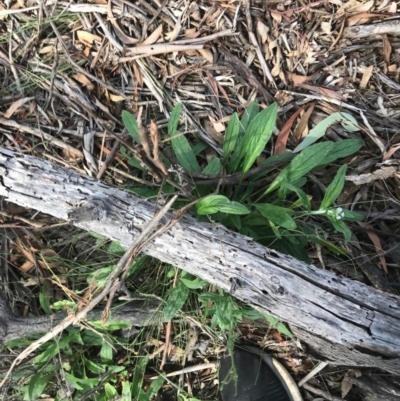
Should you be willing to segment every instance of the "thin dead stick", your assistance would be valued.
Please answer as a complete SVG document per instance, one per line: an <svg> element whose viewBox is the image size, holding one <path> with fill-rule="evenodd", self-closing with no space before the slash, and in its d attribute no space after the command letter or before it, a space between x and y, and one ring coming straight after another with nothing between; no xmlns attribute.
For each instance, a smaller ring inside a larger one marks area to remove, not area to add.
<svg viewBox="0 0 400 401"><path fill-rule="evenodd" d="M54 145L64 149L79 158L83 158L82 152L71 146L67 144L63 141L53 137L53 136L44 132L28 127L22 125L13 120L9 120L4 118L0 118L0 124L5 126L15 128L23 132L26 132L38 137L44 139Z"/></svg>
<svg viewBox="0 0 400 401"><path fill-rule="evenodd" d="M148 242L152 240L151 234L161 219L168 211L177 198L179 196L175 195L153 218L125 253L118 263L116 267L109 277L105 286L99 294L91 300L89 304L78 313L67 316L64 320L48 333L33 343L17 356L11 365L0 385L2 388L17 364L19 364L33 352L43 344L52 339L66 328L76 324L87 316L87 313L91 311L96 305L100 303L103 299L113 288L116 285L115 280L126 265L133 257L133 256L138 254ZM167 222L164 227L171 227L173 223ZM163 232L162 228L156 232ZM177 218L173 221L176 222Z"/></svg>
<svg viewBox="0 0 400 401"><path fill-rule="evenodd" d="M71 57L61 35L53 21L49 18L49 22L60 43L64 49L65 53L69 63L78 71L83 74L87 77L96 82L102 86L126 99L126 95L97 77L91 74L86 70L78 65ZM47 17L51 17L50 16L45 6L44 9Z"/></svg>
<svg viewBox="0 0 400 401"><path fill-rule="evenodd" d="M167 43L160 46L161 45L154 46L154 49L150 49L145 52L141 52L139 48L139 53L134 52L135 56L123 57L119 58L119 62L123 62L132 61L137 59L154 55L163 54L182 51L195 50L199 50L203 49L204 45L203 44L183 45L172 45ZM142 48L147 47L146 45Z"/></svg>
<svg viewBox="0 0 400 401"><path fill-rule="evenodd" d="M268 80L274 87L276 90L277 86L267 65L263 54L256 38L253 31L253 25L251 17L250 6L250 0L246 0L245 6L246 18L247 21L249 38L256 50L257 56L261 65L264 74Z"/></svg>
<svg viewBox="0 0 400 401"><path fill-rule="evenodd" d="M170 377L202 370L209 369L216 369L217 365L216 363L207 363L186 367L182 369L177 371L171 372L165 375L165 377ZM158 375L152 377L150 377L149 380L154 380L160 376Z"/></svg>
<svg viewBox="0 0 400 401"><path fill-rule="evenodd" d="M129 49L128 55L133 54L131 55L136 55L149 52L158 48L162 48L168 46L198 45L207 43L217 38L222 37L238 35L239 33L231 29L222 31L209 35L198 38L189 39L183 40L179 40L171 42L165 43L160 43L149 45L140 45Z"/></svg>

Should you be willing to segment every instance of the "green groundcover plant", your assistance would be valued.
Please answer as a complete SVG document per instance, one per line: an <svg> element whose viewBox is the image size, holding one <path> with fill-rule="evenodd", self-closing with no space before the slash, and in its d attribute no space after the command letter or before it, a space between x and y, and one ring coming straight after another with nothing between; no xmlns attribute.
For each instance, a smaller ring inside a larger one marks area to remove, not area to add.
<svg viewBox="0 0 400 401"><path fill-rule="evenodd" d="M265 245L309 263L308 246L313 243L326 248L331 252L345 255L346 251L335 234L339 233L347 243L352 234L347 222L360 221L364 216L335 203L344 187L347 164L339 164L319 204L313 203L309 192L309 175L357 152L364 145L360 139L345 139L338 142L323 140L327 127L339 122L349 132L358 130L355 119L347 113L335 113L319 123L294 150L275 155L267 154L277 116L277 105L273 104L262 110L254 100L245 110L240 119L237 113L233 114L226 129L222 154L207 159L204 155L207 145L201 142L192 143L178 130L181 114L181 104L175 107L170 116L166 138L177 161L191 181L191 194L199 200L190 210L200 220L218 222ZM120 364L115 362L118 350L132 348L118 333L128 325L121 321L102 326L99 322L91 322L91 329L68 328L61 338L43 344L32 362L33 368L24 368L13 375L13 380L23 379L23 384L14 390L22 400L34 400L54 392L56 401L86 399L99 401L112 399L150 401L164 385L177 386L162 373L148 385L144 386L146 372L149 368L149 358L145 356L135 358L135 363L128 362ZM207 325L216 338L223 340L229 351L233 350L234 342L239 334L237 328L243 318L254 320L263 318L288 338L294 337L287 326L274 317L254 310L238 302L230 295L219 289L215 290L205 281L170 266L162 283L156 283L163 287L163 321L169 321L187 312ZM169 194L177 190L168 183L162 183L158 189L136 186L128 189L140 196L149 198ZM42 293L39 298L42 309L49 314L54 310L75 308L75 302L69 299L50 304L49 297ZM206 185L196 181L196 173L211 179L235 174L240 176L237 184L219 185ZM137 121L129 112L123 111L122 119L134 142L140 144ZM102 287L115 266L108 266L87 275L88 285L95 278L98 287ZM128 277L134 279L144 265L153 266L144 254L132 264ZM145 169L123 146L120 151L128 158L128 163L136 169ZM10 348L28 346L32 340L19 340L5 345ZM109 252L123 254L123 249L113 241L109 246ZM197 401L181 389L177 389L181 400ZM184 205L192 201L182 194L177 204ZM95 236L99 244L105 244L105 239ZM164 164L171 167L169 160L163 157ZM261 171L254 166L266 167ZM62 392L59 386L64 383Z"/></svg>

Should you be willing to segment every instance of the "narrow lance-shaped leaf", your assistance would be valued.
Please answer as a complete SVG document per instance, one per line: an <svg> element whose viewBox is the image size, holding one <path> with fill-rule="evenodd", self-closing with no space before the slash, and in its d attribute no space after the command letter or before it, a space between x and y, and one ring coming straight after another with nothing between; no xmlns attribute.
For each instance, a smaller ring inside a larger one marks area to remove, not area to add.
<svg viewBox="0 0 400 401"><path fill-rule="evenodd" d="M175 131L175 135L179 135L171 140L171 144L175 155L182 167L191 172L201 173L201 169L198 163L195 155L188 140L187 140L185 136L181 135L180 136L178 131Z"/></svg>
<svg viewBox="0 0 400 401"><path fill-rule="evenodd" d="M121 115L124 125L133 139L137 144L140 144L139 134L139 130L137 122L135 118L132 114L127 111L123 110Z"/></svg>
<svg viewBox="0 0 400 401"><path fill-rule="evenodd" d="M347 164L343 164L339 169L335 177L329 186L326 191L322 202L321 203L320 210L327 209L338 197L341 193L343 189L345 181L345 175L347 168Z"/></svg>
<svg viewBox="0 0 400 401"><path fill-rule="evenodd" d="M288 183L292 183L306 174L321 164L333 147L333 142L325 142L313 145L305 149L293 159L289 165L285 168L282 171L276 178L263 194L263 196L271 192L279 187L284 179L285 177Z"/></svg>
<svg viewBox="0 0 400 401"><path fill-rule="evenodd" d="M275 102L266 109L259 113L249 125L246 132L243 140L241 157L245 156L242 171L243 173L247 172L264 149L272 134L275 125L277 114L277 104Z"/></svg>
<svg viewBox="0 0 400 401"><path fill-rule="evenodd" d="M270 204L265 203L263 204L256 204L254 205L261 214L270 221L276 225L281 226L287 229L296 229L296 223L291 216L294 212L290 209L285 208L278 206Z"/></svg>
<svg viewBox="0 0 400 401"><path fill-rule="evenodd" d="M295 153L299 152L312 144L325 135L327 129L332 125L338 122L347 130L351 132L358 131L359 129L357 125L357 122L353 116L347 113L342 112L340 113L338 112L333 114L321 121L312 129L304 140L295 148L293 152Z"/></svg>
<svg viewBox="0 0 400 401"><path fill-rule="evenodd" d="M219 212L230 214L234 214L241 215L248 214L251 212L247 207L240 203L235 201L231 201L226 197L222 195L210 195L203 199L196 205L197 209L197 212L199 215L212 214Z"/></svg>
<svg viewBox="0 0 400 401"><path fill-rule="evenodd" d="M181 112L181 109L182 107L180 103L178 103L174 108L171 113L170 118L168 122L168 134L171 136L175 134L177 129Z"/></svg>
<svg viewBox="0 0 400 401"><path fill-rule="evenodd" d="M224 138L223 148L223 152L224 162L226 162L229 156L233 151L235 147L238 137L240 126L239 118L238 117L237 113L234 113L231 118L227 127L226 132Z"/></svg>

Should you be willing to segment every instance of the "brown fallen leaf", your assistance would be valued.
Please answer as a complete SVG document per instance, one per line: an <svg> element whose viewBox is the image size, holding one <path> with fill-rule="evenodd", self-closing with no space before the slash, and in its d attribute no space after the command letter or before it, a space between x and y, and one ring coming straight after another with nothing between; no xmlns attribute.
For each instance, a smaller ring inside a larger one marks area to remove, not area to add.
<svg viewBox="0 0 400 401"><path fill-rule="evenodd" d="M376 17L381 19L384 18L384 14L383 14L363 12L358 14L350 16L346 20L346 27L350 27L358 25L362 25L368 23L372 18L376 18Z"/></svg>
<svg viewBox="0 0 400 401"><path fill-rule="evenodd" d="M81 73L75 73L77 74L73 74L72 77L90 90L94 90L94 86L86 76L87 75L85 75Z"/></svg>
<svg viewBox="0 0 400 401"><path fill-rule="evenodd" d="M34 99L34 97L25 97L27 98L23 98L16 101L10 106L4 114L4 118L5 118L9 119L22 105Z"/></svg>
<svg viewBox="0 0 400 401"><path fill-rule="evenodd" d="M297 142L299 142L303 136L303 134L307 128L309 119L314 109L316 103L314 101L301 117L299 123L296 128L294 132L294 137ZM306 134L308 131L307 129Z"/></svg>
<svg viewBox="0 0 400 401"><path fill-rule="evenodd" d="M308 76L297 75L291 72L286 72L286 75L289 80L292 81L295 86L301 85L302 84L308 81L312 80L315 75L315 74Z"/></svg>
<svg viewBox="0 0 400 401"><path fill-rule="evenodd" d="M360 88L365 89L372 75L373 70L374 66L372 65L365 69L362 77L360 83Z"/></svg>
<svg viewBox="0 0 400 401"><path fill-rule="evenodd" d="M399 144L392 146L385 154L383 158L384 161L390 159L393 154L398 150L400 149L400 144Z"/></svg>
<svg viewBox="0 0 400 401"><path fill-rule="evenodd" d="M102 38L99 36L86 31L80 30L78 30L77 33L77 37L79 41L88 46L90 46L96 41L101 42Z"/></svg>
<svg viewBox="0 0 400 401"><path fill-rule="evenodd" d="M141 43L141 46L146 45L150 45L156 42L161 36L163 29L163 25L161 24Z"/></svg>
<svg viewBox="0 0 400 401"><path fill-rule="evenodd" d="M287 121L282 128L279 133L276 141L275 146L274 154L278 154L283 153L286 149L287 142L290 132L292 126L294 122L298 116L305 107L306 106L303 106L297 110Z"/></svg>
<svg viewBox="0 0 400 401"><path fill-rule="evenodd" d="M386 64L386 68L390 63L390 59L392 51L392 47L387 37L387 35L384 35L383 38L383 52L384 60Z"/></svg>
<svg viewBox="0 0 400 401"><path fill-rule="evenodd" d="M316 86L308 84L302 84L297 86L311 91L315 93L318 93L326 97L336 99L341 101L345 101L346 100L342 95L335 91L331 89L323 87Z"/></svg>

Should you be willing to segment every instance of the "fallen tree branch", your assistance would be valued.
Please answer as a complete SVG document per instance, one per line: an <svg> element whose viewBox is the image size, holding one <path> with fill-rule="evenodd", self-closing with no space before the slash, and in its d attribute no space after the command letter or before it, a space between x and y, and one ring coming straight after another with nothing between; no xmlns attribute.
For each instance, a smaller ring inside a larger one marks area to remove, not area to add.
<svg viewBox="0 0 400 401"><path fill-rule="evenodd" d="M144 253L183 269L227 291L231 288L232 279L239 283L234 296L259 310L276 316L294 327L300 339L305 339L310 346L322 343L327 347L318 346L317 351L331 362L346 360L348 365L379 367L395 374L400 369L400 298L357 282L320 269L259 245L250 238L232 232L219 225L201 223L189 215L185 215L165 233L157 237L145 247ZM128 247L161 207L87 177L45 161L29 156L19 156L0 147L0 196L4 196L7 200L28 208L32 208L71 222L76 226L108 237ZM337 350L338 355L331 354L331 348ZM161 224L172 215L167 214Z"/></svg>

